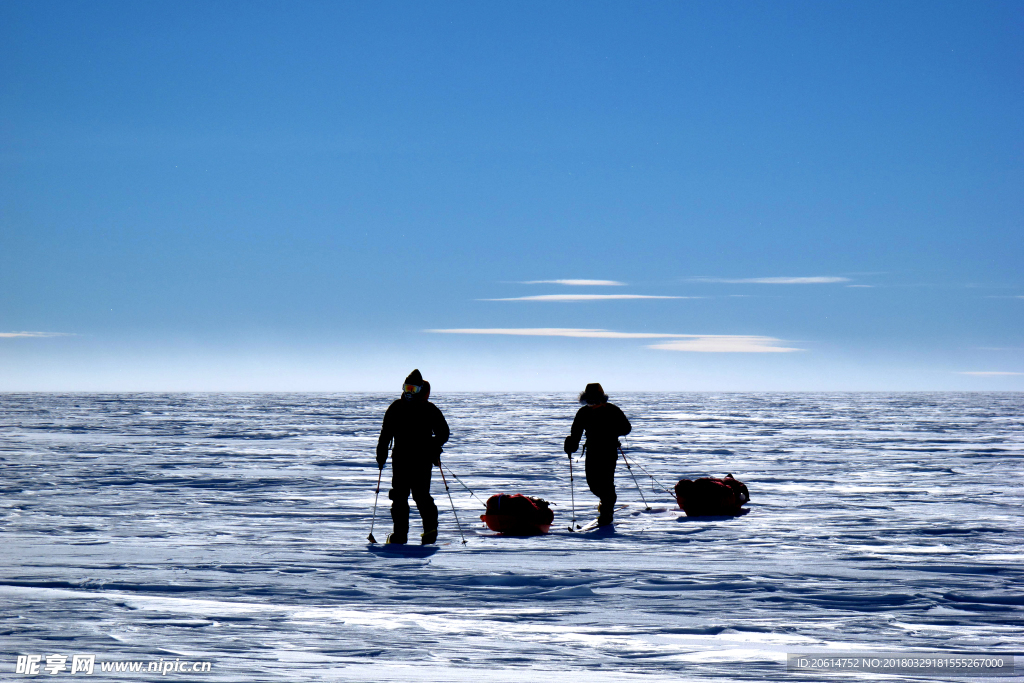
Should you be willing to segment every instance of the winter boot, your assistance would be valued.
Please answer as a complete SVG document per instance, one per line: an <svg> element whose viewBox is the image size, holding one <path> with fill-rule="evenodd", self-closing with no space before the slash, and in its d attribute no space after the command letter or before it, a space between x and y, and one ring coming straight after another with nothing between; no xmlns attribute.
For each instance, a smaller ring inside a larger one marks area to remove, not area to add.
<svg viewBox="0 0 1024 683"><path fill-rule="evenodd" d="M437 540L438 530L434 528L434 530L425 531L421 536L421 545L435 544Z"/></svg>
<svg viewBox="0 0 1024 683"><path fill-rule="evenodd" d="M614 510L613 505L606 505L603 503L599 503L598 508L599 515L597 521L597 526L602 527L611 525L613 522L613 512Z"/></svg>
<svg viewBox="0 0 1024 683"><path fill-rule="evenodd" d="M397 532L393 532L387 536L385 543L388 544L407 544L407 534Z"/></svg>

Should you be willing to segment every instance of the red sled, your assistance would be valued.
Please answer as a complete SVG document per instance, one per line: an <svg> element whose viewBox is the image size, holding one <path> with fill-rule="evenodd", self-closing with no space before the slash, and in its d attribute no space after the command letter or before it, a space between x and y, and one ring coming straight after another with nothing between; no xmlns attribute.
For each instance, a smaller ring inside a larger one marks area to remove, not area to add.
<svg viewBox="0 0 1024 683"><path fill-rule="evenodd" d="M682 479L675 486L676 499L680 508L684 510L687 516L708 516L737 515L742 514L742 505L750 500L749 492L745 485L728 474L725 478L700 478L696 480Z"/></svg>
<svg viewBox="0 0 1024 683"><path fill-rule="evenodd" d="M516 494L512 495L498 494L489 498L487 502L487 512L480 517L491 530L507 535L525 536L547 534L553 521L554 513L549 507L549 503L543 499Z"/></svg>

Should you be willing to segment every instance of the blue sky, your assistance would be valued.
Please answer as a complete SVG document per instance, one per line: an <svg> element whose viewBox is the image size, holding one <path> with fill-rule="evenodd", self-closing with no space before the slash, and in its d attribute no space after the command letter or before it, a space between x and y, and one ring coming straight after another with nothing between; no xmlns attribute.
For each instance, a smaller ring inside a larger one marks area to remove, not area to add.
<svg viewBox="0 0 1024 683"><path fill-rule="evenodd" d="M0 10L0 390L390 390L418 366L439 392L461 390L577 390L591 380L615 390L1024 390L1024 90L1024 4L989 2L393 2L7 2Z"/></svg>

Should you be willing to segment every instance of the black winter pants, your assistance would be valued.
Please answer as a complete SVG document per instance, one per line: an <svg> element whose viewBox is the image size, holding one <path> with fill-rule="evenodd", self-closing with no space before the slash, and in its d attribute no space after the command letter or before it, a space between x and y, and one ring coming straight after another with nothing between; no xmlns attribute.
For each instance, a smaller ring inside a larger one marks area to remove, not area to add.
<svg viewBox="0 0 1024 683"><path fill-rule="evenodd" d="M614 483L614 475L618 454L614 449L610 450L587 450L585 465L586 479L591 492L600 499L603 512L609 513L613 508L617 499Z"/></svg>
<svg viewBox="0 0 1024 683"><path fill-rule="evenodd" d="M430 493L430 483L433 464L393 462L393 471L392 486L388 496L392 500L391 513L395 533L403 536L408 534L410 509L408 501L410 492L415 502L422 521L424 532L438 529L438 510Z"/></svg>

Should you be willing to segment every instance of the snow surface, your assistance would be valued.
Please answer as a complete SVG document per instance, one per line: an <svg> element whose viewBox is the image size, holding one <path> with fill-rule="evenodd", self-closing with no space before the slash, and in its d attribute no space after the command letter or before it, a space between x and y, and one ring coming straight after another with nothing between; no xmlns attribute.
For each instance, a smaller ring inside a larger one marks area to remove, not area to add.
<svg viewBox="0 0 1024 683"><path fill-rule="evenodd" d="M427 557L382 556L367 549L377 471L372 457L381 418L392 396L345 394L0 395L0 458L3 464L0 540L0 672L12 680L17 654L92 653L100 660L187 659L213 661L213 671L188 678L197 681L505 681L872 680L872 675L786 673L785 653L924 650L1020 653L1024 608L1024 536L1021 515L1024 394L628 394L612 396L634 423L625 452L665 487L682 478L733 473L751 489L750 514L736 518L686 518L654 480L634 467L652 511L648 512L621 461L616 479L623 509L612 534L569 534L571 513L567 460L560 448L577 406L569 394L464 394L435 396L454 433L442 460L482 499L497 492L523 492L556 502L552 534L527 539L498 537L479 522L482 505L449 475L452 498L468 542L463 545L437 471L432 490L441 511L440 550ZM581 461L574 494L580 524L595 517L595 501L583 482ZM382 541L389 527L385 478L373 533ZM166 679L154 674L118 674L110 680Z"/></svg>

